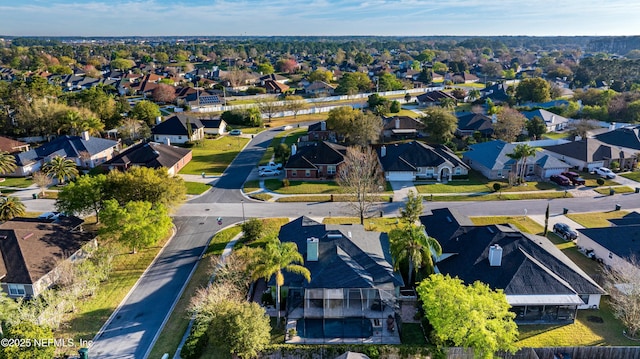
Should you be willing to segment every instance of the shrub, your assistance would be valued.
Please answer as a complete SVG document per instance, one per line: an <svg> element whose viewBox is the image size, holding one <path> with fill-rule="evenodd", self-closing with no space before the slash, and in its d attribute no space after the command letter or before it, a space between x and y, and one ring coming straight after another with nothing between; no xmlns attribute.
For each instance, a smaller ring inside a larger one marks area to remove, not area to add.
<svg viewBox="0 0 640 359"><path fill-rule="evenodd" d="M260 94L264 94L266 93L266 89L265 88L257 87L249 87L246 91L247 94L251 95Z"/></svg>
<svg viewBox="0 0 640 359"><path fill-rule="evenodd" d="M493 184L494 193L495 192L496 192L500 191L501 187L501 184L496 182L496 183Z"/></svg>
<svg viewBox="0 0 640 359"><path fill-rule="evenodd" d="M599 186L605 185L603 184L605 183L604 179L600 178L599 177L596 181Z"/></svg>
<svg viewBox="0 0 640 359"><path fill-rule="evenodd" d="M263 222L255 218L252 218L242 224L243 237L246 242L251 242L256 240L260 238L262 234L263 228Z"/></svg>
<svg viewBox="0 0 640 359"><path fill-rule="evenodd" d="M181 351L181 358L188 359L196 359L201 357L204 351L207 346L209 341L209 337L207 333L209 326L209 322L196 321L193 326L191 332L184 345Z"/></svg>
<svg viewBox="0 0 640 359"><path fill-rule="evenodd" d="M289 187L290 183L290 181L289 180L285 178L285 179L282 180L282 186L285 187Z"/></svg>

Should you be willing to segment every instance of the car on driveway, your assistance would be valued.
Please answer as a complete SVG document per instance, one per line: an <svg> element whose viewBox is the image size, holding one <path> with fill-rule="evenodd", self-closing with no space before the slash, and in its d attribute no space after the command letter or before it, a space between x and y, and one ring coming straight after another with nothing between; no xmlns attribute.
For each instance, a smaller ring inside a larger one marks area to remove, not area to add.
<svg viewBox="0 0 640 359"><path fill-rule="evenodd" d="M262 177L272 176L276 176L280 174L280 172L279 170L269 169L264 169L259 171L259 176Z"/></svg>
<svg viewBox="0 0 640 359"><path fill-rule="evenodd" d="M242 131L238 129L234 129L230 131L229 130L229 135L235 135L233 136L242 135Z"/></svg>
<svg viewBox="0 0 640 359"><path fill-rule="evenodd" d="M577 239L578 235L578 233L572 229L566 224L564 223L559 222L554 224L553 228L553 232L557 234L561 237L568 241L571 241Z"/></svg>
<svg viewBox="0 0 640 359"><path fill-rule="evenodd" d="M564 172L560 175L562 175L566 177L570 180L573 185L585 185L585 179L579 176L580 175L574 172Z"/></svg>
<svg viewBox="0 0 640 359"><path fill-rule="evenodd" d="M603 167L599 167L595 169L595 173L598 175L602 176L609 179L612 179L616 177L616 174L612 172L609 168Z"/></svg>
<svg viewBox="0 0 640 359"><path fill-rule="evenodd" d="M551 175L550 178L551 181L561 186L568 186L571 184L570 179L562 175Z"/></svg>

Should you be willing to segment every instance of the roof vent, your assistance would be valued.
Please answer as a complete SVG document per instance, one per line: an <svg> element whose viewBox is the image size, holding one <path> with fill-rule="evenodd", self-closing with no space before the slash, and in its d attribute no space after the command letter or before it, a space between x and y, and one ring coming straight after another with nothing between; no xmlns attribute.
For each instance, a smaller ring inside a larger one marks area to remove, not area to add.
<svg viewBox="0 0 640 359"><path fill-rule="evenodd" d="M348 237L351 238L352 238L352 232L350 231L348 231Z"/></svg>
<svg viewBox="0 0 640 359"><path fill-rule="evenodd" d="M22 239L26 239L25 240L33 236L33 234L35 233L31 232L29 233L23 237L22 238Z"/></svg>
<svg viewBox="0 0 640 359"><path fill-rule="evenodd" d="M447 222L452 223L452 220L450 216L446 216L446 218Z"/></svg>
<svg viewBox="0 0 640 359"><path fill-rule="evenodd" d="M503 250L498 244L495 244L489 247L489 258L490 266L501 266L501 262L502 258Z"/></svg>
<svg viewBox="0 0 640 359"><path fill-rule="evenodd" d="M340 233L328 233L327 236L327 238L332 239L337 239L342 238L342 234Z"/></svg>
<svg viewBox="0 0 640 359"><path fill-rule="evenodd" d="M7 236L5 235L1 235L0 238L0 240L5 239L7 239Z"/></svg>

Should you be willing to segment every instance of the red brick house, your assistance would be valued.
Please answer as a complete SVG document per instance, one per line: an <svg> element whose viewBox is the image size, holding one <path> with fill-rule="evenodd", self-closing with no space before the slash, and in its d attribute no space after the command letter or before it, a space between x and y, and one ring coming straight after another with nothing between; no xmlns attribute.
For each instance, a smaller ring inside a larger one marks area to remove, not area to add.
<svg viewBox="0 0 640 359"><path fill-rule="evenodd" d="M325 141L312 143L298 149L296 145L292 146L291 156L284 167L287 179L330 179L334 178L339 168L344 162L347 147Z"/></svg>

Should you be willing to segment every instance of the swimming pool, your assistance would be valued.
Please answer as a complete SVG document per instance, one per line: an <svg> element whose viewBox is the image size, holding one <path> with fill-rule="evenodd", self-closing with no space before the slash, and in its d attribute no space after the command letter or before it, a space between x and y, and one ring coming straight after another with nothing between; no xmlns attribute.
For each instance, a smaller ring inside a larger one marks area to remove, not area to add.
<svg viewBox="0 0 640 359"><path fill-rule="evenodd" d="M306 318L297 320L296 330L299 336L305 338L368 338L372 336L373 332L372 324L370 319L362 318L319 319Z"/></svg>

